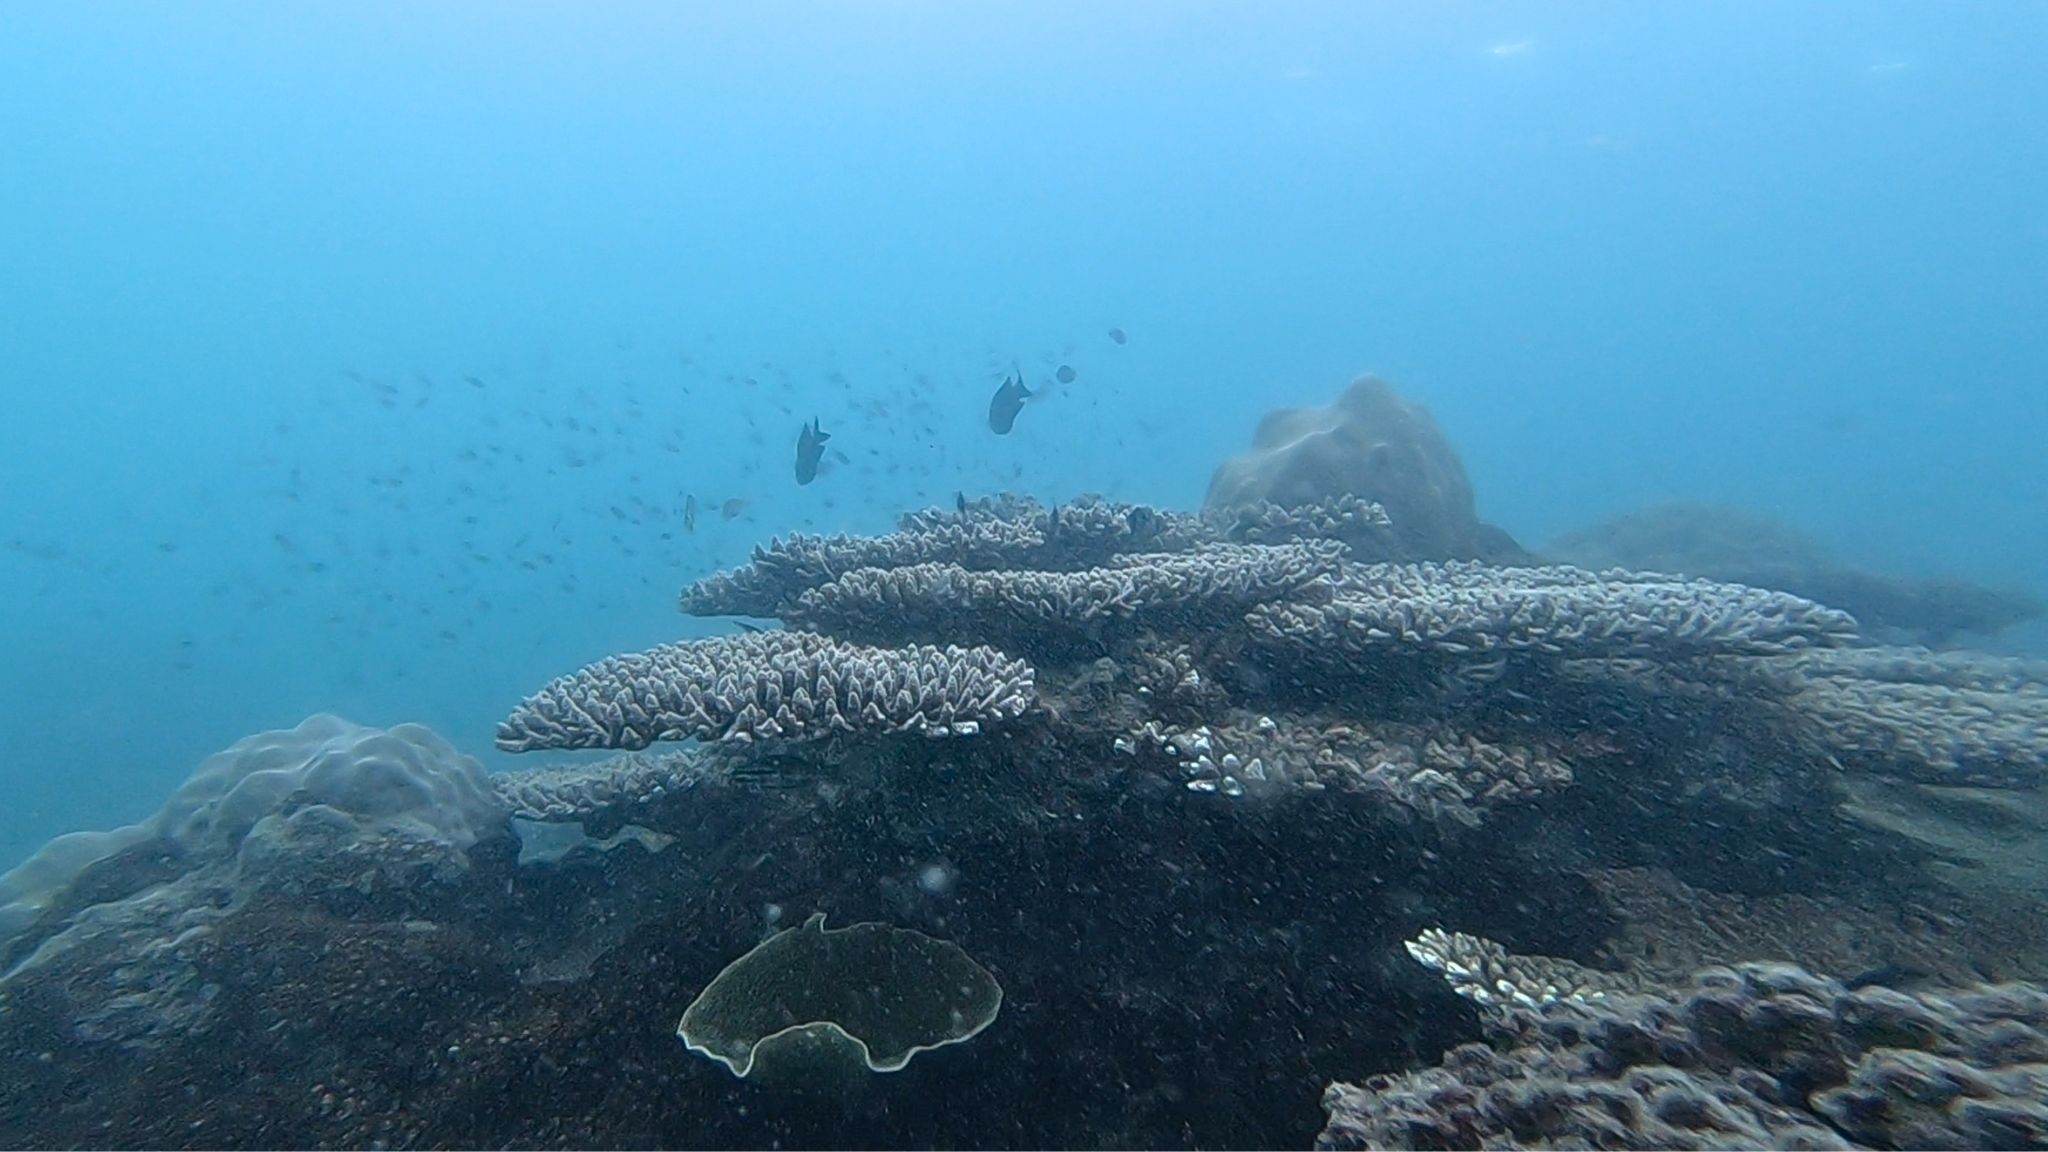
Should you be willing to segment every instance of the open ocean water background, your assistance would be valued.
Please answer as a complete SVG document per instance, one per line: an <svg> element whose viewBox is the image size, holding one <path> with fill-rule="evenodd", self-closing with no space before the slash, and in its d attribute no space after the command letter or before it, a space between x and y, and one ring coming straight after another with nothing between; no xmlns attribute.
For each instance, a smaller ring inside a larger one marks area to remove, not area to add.
<svg viewBox="0 0 2048 1152"><path fill-rule="evenodd" d="M1483 515L1529 544L1659 500L1728 502L1790 521L1863 566L2048 592L2048 137L2048 6L2033 4L609 4L13 4L0 13L0 493L0 694L7 708L0 856L10 863L56 832L141 818L208 752L323 709L375 726L419 719L491 763L491 727L526 691L585 660L719 627L676 614L675 591L778 532L885 529L900 510L1008 489L1059 501L1088 491L1189 509L1270 406L1324 402L1367 368L1432 408L1472 472ZM1041 384L1061 362L1078 369L997 439L984 424L988 395L1014 360ZM815 415L843 457L808 488L790 476L797 426ZM1999 644L2048 651L2038 627Z"/></svg>

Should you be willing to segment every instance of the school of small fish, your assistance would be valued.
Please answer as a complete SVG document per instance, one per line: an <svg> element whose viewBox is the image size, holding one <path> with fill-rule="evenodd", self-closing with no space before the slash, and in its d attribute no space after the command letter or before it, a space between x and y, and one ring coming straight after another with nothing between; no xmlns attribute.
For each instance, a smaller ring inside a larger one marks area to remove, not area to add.
<svg viewBox="0 0 2048 1152"><path fill-rule="evenodd" d="M546 371L482 370L442 378L420 372L400 378L347 369L272 424L237 465L233 488L196 487L176 500L179 516L131 526L156 583L188 575L196 608L165 660L172 672L191 672L212 656L222 663L281 628L323 630L351 654L379 650L345 641L392 633L458 652L487 632L500 638L549 591L597 612L625 610L615 576L594 596L583 580L590 557L622 558L640 586L629 606L665 603L660 589L740 561L763 533L747 525L758 501L776 503L774 530L838 528L850 511L885 523L904 507L965 500L963 481L982 491L1028 485L1023 461L977 450L974 437L1009 437L1032 409L1082 382L1091 353L1085 341L1033 357L1034 368L989 349L989 375L956 364L929 369L885 351L885 382L749 358L744 367L707 367L714 352L677 352L675 378L661 384L562 383ZM111 584L138 561L45 526L25 526L0 544L0 559L41 574L47 587ZM367 658L326 668L341 689L406 680L416 670ZM984 428L971 432L943 414L992 379ZM794 448L779 482L806 491L805 507L790 517L771 470L777 440ZM1095 356L1121 356L1129 338L1115 326L1094 336ZM115 626L120 607L112 601L86 609L86 619ZM796 406L820 395L831 399L830 423ZM721 409L716 426L699 427L688 413ZM705 490L698 460L726 491ZM851 467L864 483L835 483L835 474ZM1159 429L1140 419L1136 431L1156 435Z"/></svg>

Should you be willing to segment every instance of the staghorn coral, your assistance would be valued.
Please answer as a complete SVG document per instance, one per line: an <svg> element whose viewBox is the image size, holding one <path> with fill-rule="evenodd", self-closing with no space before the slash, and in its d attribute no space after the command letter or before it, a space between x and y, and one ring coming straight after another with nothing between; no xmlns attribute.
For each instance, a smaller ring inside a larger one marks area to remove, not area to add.
<svg viewBox="0 0 2048 1152"><path fill-rule="evenodd" d="M2048 782L2048 666L2034 662L1963 653L1934 653L1921 649L1865 648L1807 654L1778 668L1790 677L1788 707L1806 724L1808 740L1840 758L1877 771L1934 784L2032 788Z"/></svg>
<svg viewBox="0 0 2048 1152"><path fill-rule="evenodd" d="M633 752L588 765L567 765L492 775L490 783L515 818L546 822L587 821L615 811L627 811L656 803L666 796L692 788L700 777L695 755L681 752L657 756Z"/></svg>
<svg viewBox="0 0 2048 1152"><path fill-rule="evenodd" d="M1098 565L1117 555L1142 552L1174 552L1217 541L1214 531L1201 518L1185 513L1085 496L1049 509L1033 499L1008 495L970 502L965 513L931 508L907 513L899 519L899 534L918 536L941 550L935 557L970 565L977 558L985 559L990 567L1035 567L1067 570Z"/></svg>
<svg viewBox="0 0 2048 1152"><path fill-rule="evenodd" d="M1594 573L1570 567L1501 568L1475 563L1348 565L1330 600L1320 603L1293 601L1259 606L1246 617L1256 636L1298 654L1329 652L1355 656L1398 650L1460 656L1529 651L1554 656L1641 656L1669 658L1706 654L1778 654L1848 641L1856 626L1848 615L1794 597L1742 586L1625 572Z"/></svg>
<svg viewBox="0 0 2048 1152"><path fill-rule="evenodd" d="M1153 633L1137 637L1133 643L1126 662L1140 699L1156 705L1170 705L1188 709L1223 708L1229 705L1229 692L1216 676L1205 670L1203 656L1194 645L1172 642Z"/></svg>
<svg viewBox="0 0 2048 1152"><path fill-rule="evenodd" d="M1946 644L1960 634L1992 635L2048 612L2040 598L2016 590L1996 589L1955 577L1920 579L1862 570L1842 563L1817 542L1769 517L1731 507L1682 503L1661 505L1629 513L1556 540L1542 551L1550 559L1595 568L1620 567L1678 573L1775 589L1838 607L1853 614L1868 633L1917 643Z"/></svg>
<svg viewBox="0 0 2048 1152"><path fill-rule="evenodd" d="M1291 594L1338 571L1337 547L1329 542L1286 545L1208 545L1188 552L1115 556L1107 566L1069 572L1021 570L975 571L950 562L853 571L804 593L786 616L793 622L830 631L863 636L921 634L1023 641L1042 640L1059 633L1089 634L1112 622L1172 618L1181 626L1231 619L1251 605Z"/></svg>
<svg viewBox="0 0 2048 1152"><path fill-rule="evenodd" d="M1324 1099L1329 1118L1319 1148L1426 1147L1790 1148L2037 1146L2048 1134L2048 1109L2039 1093L2048 1069L2048 990L2018 984L1911 993L1878 986L1852 988L1792 965L1754 963L1704 969L1678 988L1664 989L1592 973L1608 986L1589 993L1577 984L1586 970L1561 961L1514 956L1487 940L1431 929L1408 945L1417 960L1444 975L1456 992L1485 1005L1493 1045L1466 1044L1446 1054L1438 1067L1331 1086Z"/></svg>
<svg viewBox="0 0 2048 1152"><path fill-rule="evenodd" d="M1457 994L1485 1008L1537 1009L1558 1002L1582 1003L1604 999L1611 994L1635 990L1639 985L1623 976L1589 969L1570 961L1549 957L1513 955L1493 940L1431 927L1403 945L1415 962L1441 975Z"/></svg>
<svg viewBox="0 0 2048 1152"><path fill-rule="evenodd" d="M1124 552L1178 551L1214 540L1214 533L1196 517L1089 497L1050 510L1029 499L1007 496L976 502L957 512L930 509L904 515L895 533L879 537L794 535L756 547L749 565L711 576L684 589L679 602L683 613L700 616L741 615L768 617L781 615L805 592L853 570L944 563L975 571L1015 568L1067 571L1099 565Z"/></svg>
<svg viewBox="0 0 2048 1152"><path fill-rule="evenodd" d="M1357 496L1345 494L1291 507L1264 500L1221 507L1206 514L1205 519L1219 530L1224 538L1236 543L1279 544L1308 540L1332 540L1344 543L1355 561L1380 561L1396 559L1400 551L1392 533L1392 522L1383 506Z"/></svg>
<svg viewBox="0 0 2048 1152"><path fill-rule="evenodd" d="M932 736L974 734L981 725L1022 715L1034 697L1032 668L991 648L866 648L811 633L777 631L670 644L640 653L608 657L547 684L498 727L497 746L515 752L546 748L610 748L635 751L659 740L740 740L815 737L837 732L916 732Z"/></svg>

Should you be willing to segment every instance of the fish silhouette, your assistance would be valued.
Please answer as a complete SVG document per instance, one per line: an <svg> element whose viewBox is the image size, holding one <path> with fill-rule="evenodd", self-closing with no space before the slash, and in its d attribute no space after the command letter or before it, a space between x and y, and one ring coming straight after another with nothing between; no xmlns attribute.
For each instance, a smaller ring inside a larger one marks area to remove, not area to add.
<svg viewBox="0 0 2048 1152"><path fill-rule="evenodd" d="M999 435L1008 434L1012 429L1017 416L1026 401L1035 395L1024 385L1021 372L1012 377L1007 377L991 399L988 414L988 425L993 432Z"/></svg>
<svg viewBox="0 0 2048 1152"><path fill-rule="evenodd" d="M830 434L823 433L815 416L810 422L802 427L796 445L795 474L798 485L807 485L816 479L825 444L830 438Z"/></svg>

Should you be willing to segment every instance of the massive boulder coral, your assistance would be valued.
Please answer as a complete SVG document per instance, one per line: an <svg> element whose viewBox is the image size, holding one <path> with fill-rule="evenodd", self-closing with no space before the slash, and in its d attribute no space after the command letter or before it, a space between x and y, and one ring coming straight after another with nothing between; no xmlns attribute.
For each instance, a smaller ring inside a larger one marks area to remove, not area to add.
<svg viewBox="0 0 2048 1152"><path fill-rule="evenodd" d="M24 863L0 877L0 944L28 927L47 907L61 900L70 884L95 865L126 852L157 853L177 860L187 869L234 860L253 839L277 838L295 821L302 830L317 824L335 824L357 843L395 836L461 853L482 839L503 834L506 813L479 764L421 725L405 724L386 730L363 727L329 714L315 714L295 728L254 734L207 758L157 812L143 822L110 831L77 832L57 838Z"/></svg>
<svg viewBox="0 0 2048 1152"><path fill-rule="evenodd" d="M1478 521L1473 490L1457 454L1424 406L1400 398L1384 380L1368 375L1355 380L1329 407L1276 409L1261 419L1250 452L1223 462L1212 477L1204 507L1211 517L1262 501L1288 508L1350 496L1373 502L1384 508L1399 554L1388 559L1508 559L1521 553L1504 534Z"/></svg>
<svg viewBox="0 0 2048 1152"><path fill-rule="evenodd" d="M914 732L934 736L974 734L984 724L1021 716L1034 697L1033 669L993 649L920 646L884 650L849 644L813 633L776 631L669 644L640 653L610 656L551 682L519 706L498 728L497 747L512 753L544 748L637 750L663 740L801 739L839 732Z"/></svg>
<svg viewBox="0 0 2048 1152"><path fill-rule="evenodd" d="M1331 1086L1324 1099L1330 1120L1317 1144L1324 1148L1525 1147L1681 1148L2037 1147L2048 1141L2048 990L2024 983L1929 992L1849 986L1786 964L1752 963L1705 969L1677 988L1641 987L1561 961L1518 957L1483 939L1431 929L1409 943L1410 953L1484 1008L1493 1043L1464 1045L1447 1053L1438 1067Z"/></svg>
<svg viewBox="0 0 2048 1152"><path fill-rule="evenodd" d="M80 1010L80 1034L145 1050L198 1026L212 1015L211 987L193 960L190 944L261 895L350 909L382 905L389 911L418 907L468 882L471 852L487 841L509 842L509 814L479 764L421 725L371 729L322 713L292 729L254 735L207 759L150 820L97 841L112 851L89 859L66 837L0 880L9 911L0 929L0 996L30 980L104 990ZM60 870L48 866L51 853L65 862Z"/></svg>
<svg viewBox="0 0 2048 1152"><path fill-rule="evenodd" d="M1526 651L1554 656L1672 658L1708 654L1779 654L1846 642L1855 635L1855 621L1846 614L1789 595L1735 585L1625 572L1594 573L1570 567L1510 568L1457 562L1351 566L1326 602L1289 601L1255 607L1246 619L1263 640L1308 655L1319 652L1358 655L1404 650L1466 657Z"/></svg>

